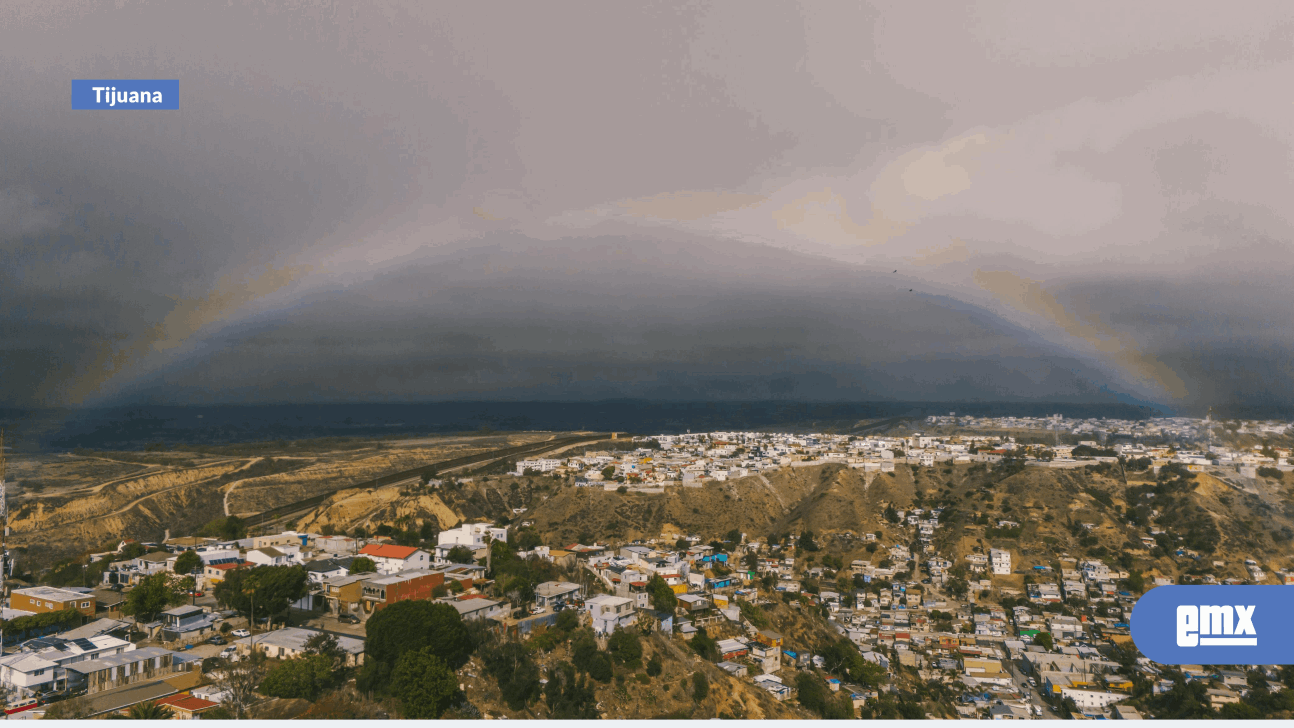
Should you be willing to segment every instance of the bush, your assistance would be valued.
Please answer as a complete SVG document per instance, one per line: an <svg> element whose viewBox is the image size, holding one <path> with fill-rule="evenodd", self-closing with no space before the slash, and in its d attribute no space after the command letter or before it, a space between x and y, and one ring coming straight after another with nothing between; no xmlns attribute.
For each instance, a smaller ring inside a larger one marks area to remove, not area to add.
<svg viewBox="0 0 1294 728"><path fill-rule="evenodd" d="M558 613L555 620L555 628L565 632L572 632L579 627L579 617L576 611L572 609L567 609Z"/></svg>
<svg viewBox="0 0 1294 728"><path fill-rule="evenodd" d="M709 693L709 682L703 672L695 672L692 677L692 696L695 701L699 702L705 699Z"/></svg>
<svg viewBox="0 0 1294 728"><path fill-rule="evenodd" d="M617 628L608 641L608 650L615 664L632 668L637 667L641 664L642 648L639 638L636 634Z"/></svg>
<svg viewBox="0 0 1294 728"><path fill-rule="evenodd" d="M508 641L483 652L482 657L487 673L496 678L498 682L502 698L512 710L522 710L530 702L539 698L541 689L539 669L530 657L530 652L518 642Z"/></svg>
<svg viewBox="0 0 1294 728"><path fill-rule="evenodd" d="M721 656L718 650L717 641L710 637L704 627L697 630L690 643L693 650L704 659L713 662L717 662Z"/></svg>
<svg viewBox="0 0 1294 728"><path fill-rule="evenodd" d="M1276 468L1264 466L1257 469L1257 474L1259 477L1275 479L1279 481L1283 480L1283 472Z"/></svg>
<svg viewBox="0 0 1294 728"><path fill-rule="evenodd" d="M263 695L288 699L303 699L313 701L327 688L331 685L334 675L332 658L321 655L310 655L299 658L287 660L274 667L265 678L258 689Z"/></svg>
<svg viewBox="0 0 1294 728"><path fill-rule="evenodd" d="M435 653L433 647L429 646L416 651L405 652L399 659L391 675L390 692L401 701L404 718L429 719L439 718L449 706L458 691L457 677L447 662Z"/></svg>
<svg viewBox="0 0 1294 728"><path fill-rule="evenodd" d="M646 674L651 677L659 676L663 671L663 664L659 654L653 654L646 666Z"/></svg>

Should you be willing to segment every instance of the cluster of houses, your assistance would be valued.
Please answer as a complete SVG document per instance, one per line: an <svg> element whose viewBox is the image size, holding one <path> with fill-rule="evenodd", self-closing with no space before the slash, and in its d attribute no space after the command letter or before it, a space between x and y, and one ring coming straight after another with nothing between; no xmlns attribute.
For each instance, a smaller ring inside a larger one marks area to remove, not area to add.
<svg viewBox="0 0 1294 728"><path fill-rule="evenodd" d="M1117 461L1118 457L1151 459L1154 471L1167 463L1180 463L1197 470L1215 469L1252 478L1260 466L1294 471L1289 450L1237 450L1220 446L1198 446L1196 450L1124 442L1107 448L1096 440L1082 441L1077 445L1019 445L1012 436L984 435L915 435L895 437L743 432L715 432L635 438L644 447L624 452L590 452L574 457L520 460L514 474L544 474L573 477L577 486L657 492L671 486L698 487L707 481L724 481L784 468L839 463L858 469L892 472L896 464L935 467L951 463L998 462L1005 458L1019 458L1029 465L1062 468ZM1162 423L1066 420L1058 415L1047 418L984 418L928 417L930 425L955 424L971 427L1069 428L1072 432L1095 433L1093 422L1105 423L1100 433L1149 435L1154 433L1183 436L1195 431L1173 425L1183 418L1148 421Z"/></svg>
<svg viewBox="0 0 1294 728"><path fill-rule="evenodd" d="M981 417L961 415L951 412L946 416L928 416L926 421L928 425L969 429L1002 430L1016 429L1056 431L1080 435L1093 434L1105 438L1115 436L1142 439L1171 438L1200 439L1209 437L1209 431L1219 423L1211 418L1165 417L1130 420L1114 418L1069 418L1059 414L1037 417L1027 416ZM1233 422L1237 434L1282 435L1290 431L1291 423L1272 420L1242 420Z"/></svg>
<svg viewBox="0 0 1294 728"><path fill-rule="evenodd" d="M924 563L932 578L921 581L893 581L897 570L857 559L837 574L792 556L795 549L752 542L731 545L731 555L689 536L690 547L675 542L680 534L663 534L661 540L618 546L571 546L583 570L606 592L583 600L599 635L635 625L652 627L686 640L694 638L700 628L717 637L721 668L739 678L749 680L781 700L794 695L794 671L821 668L823 660L771 630L758 628L744 616L741 603L762 604L789 597L807 606L823 607L840 633L854 643L862 656L893 674L898 667L913 667L922 679L943 681L963 693L955 708L961 716L1000 719L1036 718L1045 714L1040 698L1051 697L1053 707L1071 699L1080 717L1128 719L1141 718L1137 710L1122 703L1130 699L1134 673L1153 682L1158 693L1172 688L1158 667L1142 657L1130 672L1104 656L1108 646L1131 644L1128 622L1136 597L1116 585L1129 575L1095 559L1060 559L1058 567L1039 565L1024 570L1032 576L1025 592L993 578L1013 573L1011 551L994 548L965 556L973 589L961 601L939 591L953 564L935 555ZM1248 688L1224 685L1216 671L1202 671L1194 678L1209 681L1208 694L1214 707L1240 698ZM877 692L820 672L830 690L848 692L858 706L896 687L891 679ZM669 615L652 607L649 582L659 576L677 596L678 608ZM885 585L842 594L826 589L841 574ZM1009 609L975 597L981 589L1016 598ZM911 558L907 547L897 543L884 553L894 563ZM810 578L825 586L805 594L800 586ZM933 516L928 512L902 514L919 524ZM1161 576L1155 584L1172 583Z"/></svg>

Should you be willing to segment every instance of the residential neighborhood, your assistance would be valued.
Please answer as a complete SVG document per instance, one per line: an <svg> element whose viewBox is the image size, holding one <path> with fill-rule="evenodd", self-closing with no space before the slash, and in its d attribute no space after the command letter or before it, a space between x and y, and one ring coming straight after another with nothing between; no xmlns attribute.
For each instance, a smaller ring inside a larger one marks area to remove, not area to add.
<svg viewBox="0 0 1294 728"><path fill-rule="evenodd" d="M288 695L267 675L328 656L338 679L367 680L372 633L389 618L439 604L480 642L534 646L536 658L568 640L615 655L631 640L698 656L722 675L780 706L799 706L820 715L1001 719L1154 717L1165 696L1198 689L1200 705L1216 711L1282 691L1292 676L1279 665L1176 668L1154 664L1137 653L1128 628L1132 608L1143 591L1172 583L1294 583L1290 565L1205 559L1160 516L1153 488L1147 505L1122 510L1139 552L1186 564L1182 573L1142 572L1134 555L1098 549L1041 552L1018 545L1025 519L1003 511L992 518L948 497L884 504L867 530L708 533L675 531L645 538L543 543L523 509L512 518L461 522L450 528L344 534L286 530L233 537L183 535L157 542L120 541L115 550L93 555L97 584L12 586L7 599L0 685L34 716L75 703L86 718L129 712L133 706L166 704L175 716L231 715L222 669L263 663L262 706ZM1074 445L1017 441L1015 435L923 434L888 436L714 432L633 438L629 449L518 461L510 475L626 494L697 488L826 465L887 480L899 472L945 474L957 467L991 480L1037 469L1080 468L1086 473L1128 472L1157 484L1186 482L1199 473L1213 473L1243 493L1246 468L1290 471L1289 449L1260 447L1251 452L1211 445L1206 455L1178 444L1082 441ZM959 427L1059 425L1080 436L1107 431L1064 420L956 421ZM1082 546L1108 525L1072 519L1063 525ZM948 528L973 529L976 539L948 539ZM162 597L153 607L141 597L155 589Z"/></svg>

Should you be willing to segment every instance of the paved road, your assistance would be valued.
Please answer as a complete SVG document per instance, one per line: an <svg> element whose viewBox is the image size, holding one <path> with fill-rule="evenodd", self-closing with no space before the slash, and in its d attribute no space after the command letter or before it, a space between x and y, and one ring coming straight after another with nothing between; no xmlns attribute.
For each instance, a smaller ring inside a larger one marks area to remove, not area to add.
<svg viewBox="0 0 1294 728"><path fill-rule="evenodd" d="M1007 660L1008 667L1018 690L1023 694L1027 692L1030 695L1029 700L1032 704L1043 709L1043 718L1050 719L1060 719L1051 709L1040 699L1038 690L1030 686L1028 680L1028 676L1024 674L1014 660Z"/></svg>

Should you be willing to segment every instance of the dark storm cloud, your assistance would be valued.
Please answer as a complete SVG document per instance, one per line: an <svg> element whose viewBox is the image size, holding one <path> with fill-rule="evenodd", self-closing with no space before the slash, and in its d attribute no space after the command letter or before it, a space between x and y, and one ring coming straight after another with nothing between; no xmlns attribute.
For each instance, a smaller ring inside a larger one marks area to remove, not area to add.
<svg viewBox="0 0 1294 728"><path fill-rule="evenodd" d="M1110 390L1190 406L1294 397L1287 370L1294 337L1286 321L1291 231L1291 9L1284 3L1009 4L604 4L200 4L20 2L0 6L0 321L0 402L57 404L137 397L159 400L613 396L691 397L1102 398ZM71 78L180 78L180 112L72 112L67 105Z"/></svg>
<svg viewBox="0 0 1294 728"><path fill-rule="evenodd" d="M1049 357L1049 348L985 312L926 295L910 294L880 277L829 261L776 250L694 240L666 242L644 238L599 238L551 243L502 235L491 242L440 250L423 262L335 293L312 295L289 310L262 317L124 395L200 402L221 399L355 400L480 396L488 398L573 398L623 397L747 399L792 395L805 399L968 397L1010 399L1025 397L1100 398L1101 373L1069 357Z"/></svg>

